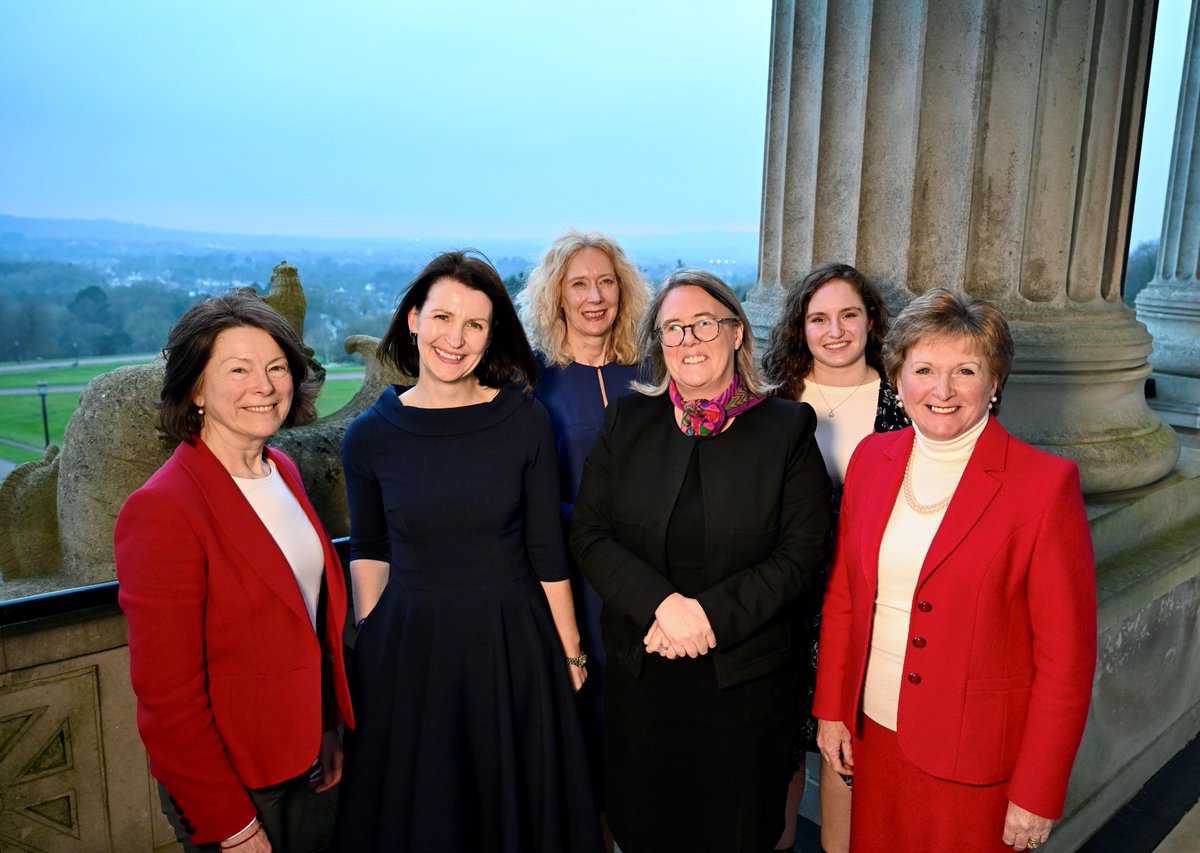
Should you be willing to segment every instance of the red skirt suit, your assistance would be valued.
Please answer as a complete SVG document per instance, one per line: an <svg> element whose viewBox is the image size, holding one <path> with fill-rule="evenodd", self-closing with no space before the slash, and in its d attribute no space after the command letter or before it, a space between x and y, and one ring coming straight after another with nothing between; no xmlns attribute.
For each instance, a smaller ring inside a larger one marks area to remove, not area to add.
<svg viewBox="0 0 1200 853"><path fill-rule="evenodd" d="M895 735L878 726L864 730L861 706L876 594L880 544L901 487L915 435L912 429L868 436L857 448L848 469L834 567L824 604L814 714L819 719L844 722L857 737L868 736L855 760L857 770L872 766L870 738L893 737L896 757L906 760L917 777L973 789L943 788L945 796L931 795L929 787L897 781L903 773L856 774L853 816L857 838L863 821L881 823L908 814L907 825L877 826L888 850L988 850L999 841L1008 800L1046 819L1062 815L1068 780L1087 717L1096 657L1096 598L1093 549L1075 464L1035 449L1010 435L993 417L982 432L922 566L914 593ZM974 795L987 786L995 803L985 809ZM949 837L940 837L931 824L935 819ZM876 848L859 842L855 853Z"/></svg>

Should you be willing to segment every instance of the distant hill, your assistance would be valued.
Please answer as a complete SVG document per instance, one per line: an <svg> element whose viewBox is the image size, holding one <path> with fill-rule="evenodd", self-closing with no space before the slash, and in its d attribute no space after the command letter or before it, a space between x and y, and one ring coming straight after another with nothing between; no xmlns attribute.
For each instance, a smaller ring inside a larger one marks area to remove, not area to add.
<svg viewBox="0 0 1200 853"><path fill-rule="evenodd" d="M553 235L544 242L525 239L455 237L439 238L329 238L286 235L245 235L181 230L108 220L32 218L0 214L0 249L32 248L50 243L86 243L100 248L182 253L222 251L265 252L285 257L290 253L381 256L399 261L420 263L443 249L473 247L493 258L523 258L534 264ZM648 268L672 266L681 261L686 265L708 267L717 260L751 276L757 262L758 232L712 231L631 235L613 234L636 261Z"/></svg>

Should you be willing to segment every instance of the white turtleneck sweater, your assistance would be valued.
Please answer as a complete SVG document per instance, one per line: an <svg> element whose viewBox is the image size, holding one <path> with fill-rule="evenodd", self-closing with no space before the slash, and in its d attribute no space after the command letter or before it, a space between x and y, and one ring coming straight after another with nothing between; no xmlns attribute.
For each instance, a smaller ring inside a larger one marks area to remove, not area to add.
<svg viewBox="0 0 1200 853"><path fill-rule="evenodd" d="M945 515L945 509L929 514L918 513L909 506L901 487L880 545L878 580L871 643L864 688L864 713L877 723L891 730L896 731L898 704L904 672L904 661L908 646L909 624L918 579L929 548ZM924 505L935 504L956 489L977 441L988 420L986 414L978 424L955 438L941 441L928 438L913 424L916 434L913 450L912 487L917 502Z"/></svg>

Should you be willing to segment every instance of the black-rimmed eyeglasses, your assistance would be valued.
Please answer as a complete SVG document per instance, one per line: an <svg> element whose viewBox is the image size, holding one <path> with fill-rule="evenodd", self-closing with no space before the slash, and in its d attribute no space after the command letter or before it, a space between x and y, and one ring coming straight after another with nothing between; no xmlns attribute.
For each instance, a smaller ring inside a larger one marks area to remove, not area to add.
<svg viewBox="0 0 1200 853"><path fill-rule="evenodd" d="M691 324L670 324L660 327L655 330L662 344L667 347L676 347L683 344L687 330L691 330L694 337L698 342L710 342L716 339L720 332L720 326L724 323L740 323L736 317L704 319Z"/></svg>

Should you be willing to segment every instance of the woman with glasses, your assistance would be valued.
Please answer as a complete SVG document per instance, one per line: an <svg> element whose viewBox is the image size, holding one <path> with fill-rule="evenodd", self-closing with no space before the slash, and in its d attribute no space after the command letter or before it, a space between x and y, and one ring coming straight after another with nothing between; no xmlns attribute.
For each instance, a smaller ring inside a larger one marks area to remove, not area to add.
<svg viewBox="0 0 1200 853"><path fill-rule="evenodd" d="M812 607L829 527L829 479L814 437L816 418L809 405L772 398L755 362L751 330L736 296L718 277L686 268L670 275L641 323L639 342L649 375L636 394L610 401L601 433L586 465L572 525L572 548L584 572L603 600L601 627L610 662L605 696L607 804L610 828L623 853L687 851L766 851L782 831L784 799L791 774L802 647L793 636L798 614Z"/></svg>

